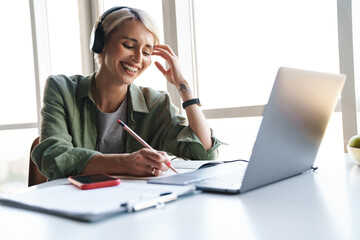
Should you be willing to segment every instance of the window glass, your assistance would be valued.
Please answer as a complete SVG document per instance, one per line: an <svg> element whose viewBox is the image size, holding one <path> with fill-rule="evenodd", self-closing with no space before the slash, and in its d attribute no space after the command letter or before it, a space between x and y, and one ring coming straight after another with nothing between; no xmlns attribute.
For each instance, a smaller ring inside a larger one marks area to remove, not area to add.
<svg viewBox="0 0 360 240"><path fill-rule="evenodd" d="M193 1L194 9L194 23L197 58L199 89L199 94L204 108L216 108L259 105L266 104L278 69L281 66L334 73L339 73L337 25L337 2L333 0L308 0L296 1L278 0L242 1L224 0L220 3L214 0L206 1Z"/></svg>
<svg viewBox="0 0 360 240"><path fill-rule="evenodd" d="M2 48L0 62L1 69L0 106L1 111L0 124L5 124L28 123L37 121L35 82L34 75L34 70L33 53L29 7L29 1L5 1L0 3L0 8L4 10L0 15L0 21L2 24L2 35L0 38L0 45ZM10 9L16 10L16 18L14 15L14 11Z"/></svg>
<svg viewBox="0 0 360 240"><path fill-rule="evenodd" d="M250 158L254 142L255 142L256 136L261 123L262 117L244 117L245 118L209 119L208 122L209 126L213 129L215 136L221 141L225 143L224 145L220 146L219 151L219 160L227 160L242 159L247 160Z"/></svg>
<svg viewBox="0 0 360 240"><path fill-rule="evenodd" d="M18 191L26 188L27 187L30 151L31 144L38 135L38 130L35 128L31 129L5 130L1 130L0 139L0 151L1 155L0 162L0 193L10 193Z"/></svg>
<svg viewBox="0 0 360 240"><path fill-rule="evenodd" d="M334 112L331 117L329 122L322 142L318 153L317 162L321 161L325 164L329 164L329 161L338 161L338 159L343 159L344 154L343 135L343 131L342 112ZM320 164L316 162L315 165Z"/></svg>
<svg viewBox="0 0 360 240"><path fill-rule="evenodd" d="M46 0L48 25L49 41L51 74L62 74L69 75L82 74L81 57L80 39L78 5L77 1L69 0Z"/></svg>
<svg viewBox="0 0 360 240"><path fill-rule="evenodd" d="M246 117L242 118L214 119L209 119L208 122L217 138L226 144L219 147L219 160L229 160L242 159L249 160L252 153L252 151L262 119L262 117ZM319 159L323 159L327 160L332 158L333 153L343 154L343 144L342 121L341 113L337 112L332 114L332 116L330 120L321 145L319 151Z"/></svg>
<svg viewBox="0 0 360 240"><path fill-rule="evenodd" d="M146 11L154 20L159 30L160 38L161 43L163 43L163 19L162 4L162 0L150 0L152 1L146 0L104 0L104 11L112 7L117 6L126 6L140 9ZM167 90L166 84L166 80L161 72L157 68L153 62L158 61L165 67L165 62L161 58L156 56L152 56L152 63L146 71L136 79L134 83L141 86L145 86L153 88L159 90Z"/></svg>

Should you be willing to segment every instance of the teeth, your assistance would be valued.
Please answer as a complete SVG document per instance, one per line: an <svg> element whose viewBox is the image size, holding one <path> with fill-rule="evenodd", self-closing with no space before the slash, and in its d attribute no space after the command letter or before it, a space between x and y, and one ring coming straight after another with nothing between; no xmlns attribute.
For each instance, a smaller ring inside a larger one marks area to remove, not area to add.
<svg viewBox="0 0 360 240"><path fill-rule="evenodd" d="M139 70L139 68L131 66L125 63L123 63L122 66L129 70L133 72L135 72Z"/></svg>

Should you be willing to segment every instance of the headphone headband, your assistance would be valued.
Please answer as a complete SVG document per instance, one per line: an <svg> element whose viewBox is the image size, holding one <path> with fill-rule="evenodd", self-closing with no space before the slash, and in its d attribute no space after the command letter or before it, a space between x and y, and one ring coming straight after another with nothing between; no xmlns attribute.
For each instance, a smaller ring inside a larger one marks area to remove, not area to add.
<svg viewBox="0 0 360 240"><path fill-rule="evenodd" d="M105 35L104 31L102 27L102 23L105 18L110 14L116 11L126 8L130 9L132 9L124 6L120 6L122 7L114 7L109 9L102 14L97 22L95 27L92 32L90 42L90 48L92 52L100 54L102 51L104 44L105 39Z"/></svg>

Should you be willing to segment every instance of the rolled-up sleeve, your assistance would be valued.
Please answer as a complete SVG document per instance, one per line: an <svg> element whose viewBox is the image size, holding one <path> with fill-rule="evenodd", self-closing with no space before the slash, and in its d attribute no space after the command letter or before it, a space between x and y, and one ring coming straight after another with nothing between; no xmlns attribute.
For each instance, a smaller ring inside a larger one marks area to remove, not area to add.
<svg viewBox="0 0 360 240"><path fill-rule="evenodd" d="M212 147L208 150L207 151L196 134L192 131L190 127L186 127L178 134L177 139L177 141L182 144L186 145L182 153L178 153L183 157L181 158L187 158L195 160L197 159L206 160L212 160L217 158L218 156L218 147L223 144L214 136L213 131L211 128L211 133Z"/></svg>
<svg viewBox="0 0 360 240"><path fill-rule="evenodd" d="M96 151L74 146L73 141L73 127L69 127L69 121L74 115L73 111L75 102L75 96L76 88L71 86L65 81L60 81L50 76L47 80L44 92L43 105L41 113L42 118L41 123L41 130L40 143L34 149L31 155L33 161L35 162L42 174L51 180L81 173L83 169L91 158L99 152Z"/></svg>
<svg viewBox="0 0 360 240"><path fill-rule="evenodd" d="M224 144L215 137L212 128L211 132L212 147L207 151L204 146L196 134L188 125L186 118L178 114L178 108L172 104L168 93L163 93L160 97L154 98L157 100L152 104L148 104L148 108L150 109L149 114L141 115L142 118L137 121L137 123L141 123L142 127L138 127L138 131L143 133L143 136L150 140L152 146L157 149L161 150L181 158L196 160L212 160L218 158L218 146ZM151 132L146 125L153 126L149 129L156 129L156 131ZM148 95L145 95L145 99L147 99Z"/></svg>

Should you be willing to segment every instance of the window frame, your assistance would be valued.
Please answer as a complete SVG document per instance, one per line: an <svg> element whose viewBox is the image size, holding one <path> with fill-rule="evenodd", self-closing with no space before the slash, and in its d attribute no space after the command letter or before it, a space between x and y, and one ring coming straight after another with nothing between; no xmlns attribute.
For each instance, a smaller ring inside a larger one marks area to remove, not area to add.
<svg viewBox="0 0 360 240"><path fill-rule="evenodd" d="M346 146L348 142L352 136L358 134L357 118L356 101L355 86L354 63L354 56L353 33L352 20L353 22L352 13L352 0L337 0L338 16L338 28L339 50L339 56L340 72L346 75L347 79L341 94L341 107L343 123L343 132L344 148L344 152L348 152Z"/></svg>

